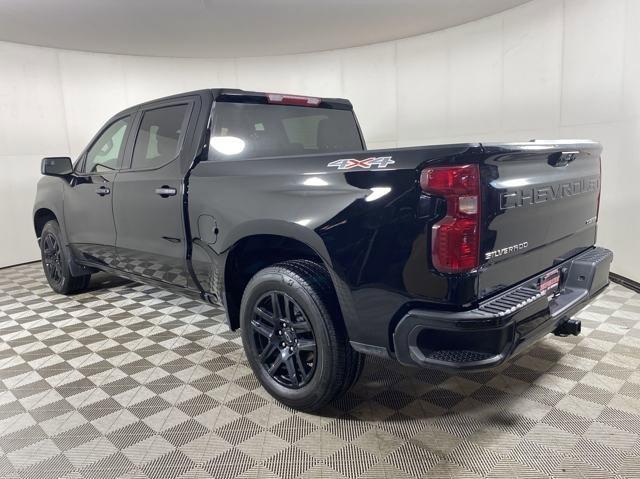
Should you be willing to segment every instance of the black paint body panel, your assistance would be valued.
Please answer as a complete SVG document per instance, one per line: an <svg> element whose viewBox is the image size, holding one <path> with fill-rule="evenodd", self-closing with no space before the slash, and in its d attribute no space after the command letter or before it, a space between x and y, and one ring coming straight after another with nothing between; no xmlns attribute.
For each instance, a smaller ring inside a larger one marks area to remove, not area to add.
<svg viewBox="0 0 640 479"><path fill-rule="evenodd" d="M599 178L600 145L590 142L566 144L531 143L492 145L474 143L252 159L208 160L209 134L217 98L235 98L236 90L204 90L160 100L129 109L138 125L141 109L178 101L193 101L194 107L183 149L174 162L158 170L143 172L122 171L107 180L113 183L114 238L106 232L101 238L88 238L87 243L75 244L79 216L94 214L93 200L82 204L65 192L77 187L78 174L63 178L42 178L34 211L50 207L61 223L77 261L93 267L124 272L130 277L194 295L220 305L225 305L225 279L235 272L227 267L228 254L240 240L256 235L273 235L297 240L312 249L330 270L351 341L393 353L391 338L396 324L409 310L464 311L530 277L595 245L596 231L597 199L596 189L542 202L540 190L580 178ZM421 193L418 179L425 166L479 164L482 181L481 210L481 255L527 241L527 249L481 262L480 268L461 275L442 274L433 268L430 258L431 226L445 215L444 200ZM336 159L392 156L394 163L383 169L352 168L344 171L327 165ZM179 189L178 196L160 199L152 190L165 184ZM567 165L553 164L566 149L578 152ZM523 188L537 188L537 202L528 204ZM337 108L351 108L346 100L322 100ZM131 156L131 137L126 152ZM104 227L109 230L109 221L104 217ZM103 226L93 225L94 234Z"/></svg>

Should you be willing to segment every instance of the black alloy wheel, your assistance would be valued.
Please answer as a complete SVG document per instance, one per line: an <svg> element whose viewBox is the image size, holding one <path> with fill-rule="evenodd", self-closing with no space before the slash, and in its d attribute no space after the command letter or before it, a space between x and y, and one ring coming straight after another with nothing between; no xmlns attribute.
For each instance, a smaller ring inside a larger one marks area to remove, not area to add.
<svg viewBox="0 0 640 479"><path fill-rule="evenodd" d="M56 237L48 231L41 240L43 243L43 259L46 275L50 282L60 285L63 281L63 258L62 258L60 245Z"/></svg>
<svg viewBox="0 0 640 479"><path fill-rule="evenodd" d="M329 272L323 265L306 259L294 259L269 266L257 272L246 285L242 298L239 317L243 343L248 363L264 389L283 404L301 411L316 411L343 394L356 382L361 372L364 358L351 347Z"/></svg>
<svg viewBox="0 0 640 479"><path fill-rule="evenodd" d="M278 383L288 388L297 389L306 385L312 379L316 366L316 352L317 346L312 326L301 307L288 295L279 291L272 291L262 296L257 302L253 312L253 317L251 321L252 335L256 351L260 362L270 376Z"/></svg>
<svg viewBox="0 0 640 479"><path fill-rule="evenodd" d="M78 276L73 276L70 267L70 260L68 256L69 252L64 243L60 227L56 220L50 220L43 227L39 240L41 252L42 263L45 276L50 286L56 293L65 294L71 294L81 292L86 290L90 283L91 274L85 274Z"/></svg>

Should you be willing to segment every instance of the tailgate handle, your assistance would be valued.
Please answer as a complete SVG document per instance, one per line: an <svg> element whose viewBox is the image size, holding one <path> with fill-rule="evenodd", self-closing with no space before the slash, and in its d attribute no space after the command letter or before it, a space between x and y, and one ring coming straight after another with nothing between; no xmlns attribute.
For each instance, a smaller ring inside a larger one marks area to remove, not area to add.
<svg viewBox="0 0 640 479"><path fill-rule="evenodd" d="M557 152L549 155L548 162L551 166L556 167L564 167L575 160L580 152L578 151L568 151L564 152Z"/></svg>

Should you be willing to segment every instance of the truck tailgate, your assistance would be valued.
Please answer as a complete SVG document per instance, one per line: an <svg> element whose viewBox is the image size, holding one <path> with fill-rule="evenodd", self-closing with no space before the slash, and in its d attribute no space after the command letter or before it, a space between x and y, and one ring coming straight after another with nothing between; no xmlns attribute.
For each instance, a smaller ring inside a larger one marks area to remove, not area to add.
<svg viewBox="0 0 640 479"><path fill-rule="evenodd" d="M537 274L595 245L600 185L600 144L581 140L580 142L536 142L505 144L484 144L485 158L481 171L483 219L480 250L479 298L483 298Z"/></svg>

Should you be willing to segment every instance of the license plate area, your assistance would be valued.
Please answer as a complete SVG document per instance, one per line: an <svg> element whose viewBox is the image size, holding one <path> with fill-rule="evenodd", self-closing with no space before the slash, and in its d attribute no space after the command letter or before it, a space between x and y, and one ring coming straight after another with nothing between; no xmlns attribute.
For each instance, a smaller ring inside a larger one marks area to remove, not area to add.
<svg viewBox="0 0 640 479"><path fill-rule="evenodd" d="M538 289L541 293L546 294L552 294L556 292L559 288L561 275L559 269L554 269L541 277L538 281Z"/></svg>

